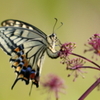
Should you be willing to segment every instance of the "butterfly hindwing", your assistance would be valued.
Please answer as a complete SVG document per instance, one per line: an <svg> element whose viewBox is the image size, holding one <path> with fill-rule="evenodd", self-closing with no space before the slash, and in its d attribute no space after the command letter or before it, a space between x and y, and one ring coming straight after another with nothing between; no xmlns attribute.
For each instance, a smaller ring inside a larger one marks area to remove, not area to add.
<svg viewBox="0 0 100 100"><path fill-rule="evenodd" d="M22 45L18 46L20 47L15 48L14 52L16 52L16 54L9 60L12 61L12 67L16 68L15 69L15 72L18 74L16 79L13 85L12 86L12 90L14 86L19 79L24 80L26 84L29 84L29 80L33 81L32 82L33 85L34 83L37 87L39 86L38 81L39 81L40 73L42 62L44 55L45 49L42 47L40 48L38 52L36 52L33 56L28 59L27 58L25 54L26 54L24 51L24 46ZM34 51L34 48L33 49Z"/></svg>
<svg viewBox="0 0 100 100"><path fill-rule="evenodd" d="M1 40L0 38L0 44L2 45L3 51L4 49L6 53L10 55L12 60L11 61L13 62L12 65L15 69L15 72L18 73L17 79L15 80L21 79L26 81L26 83L28 83L30 79L34 80L36 81L37 77L39 78L40 74L40 70L42 59L44 55L44 53L46 49L45 45L46 45L44 41L45 41L43 37L39 34L37 34L30 30L22 28L16 27L2 27L4 28L0 28L0 32L1 32L0 36ZM23 49L18 51L13 51L17 48L21 46L19 45L22 45L23 43ZM30 77L30 75L32 76L31 72L32 73L33 73L35 77L31 78ZM22 61L17 60L19 59L22 59ZM25 56L23 60L22 57L24 56ZM30 68L29 72L27 70ZM26 72L23 73L23 71L26 71ZM31 36L29 35L32 34ZM21 52L24 51L23 53ZM34 74L33 72L34 69ZM30 74L26 74L29 73L30 73ZM32 36L33 34L33 38ZM14 54L15 52L15 56ZM30 67L28 67L29 65ZM23 35L24 34L26 35Z"/></svg>

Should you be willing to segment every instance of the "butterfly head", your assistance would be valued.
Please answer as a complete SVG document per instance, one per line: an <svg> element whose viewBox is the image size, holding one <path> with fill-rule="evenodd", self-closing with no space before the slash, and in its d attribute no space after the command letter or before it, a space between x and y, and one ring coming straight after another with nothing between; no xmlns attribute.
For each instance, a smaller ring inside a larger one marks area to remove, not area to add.
<svg viewBox="0 0 100 100"><path fill-rule="evenodd" d="M57 37L55 33L52 33L52 34L48 36L47 40L53 49L55 48L55 44L57 40Z"/></svg>
<svg viewBox="0 0 100 100"><path fill-rule="evenodd" d="M51 33L53 34L49 35L49 37L52 41L56 41L57 39L57 37L55 33Z"/></svg>

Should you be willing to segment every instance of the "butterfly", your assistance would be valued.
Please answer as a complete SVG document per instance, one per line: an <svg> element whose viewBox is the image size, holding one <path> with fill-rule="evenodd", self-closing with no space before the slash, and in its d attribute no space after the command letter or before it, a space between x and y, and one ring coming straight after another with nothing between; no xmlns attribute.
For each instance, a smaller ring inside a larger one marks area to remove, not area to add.
<svg viewBox="0 0 100 100"><path fill-rule="evenodd" d="M36 85L36 87L39 87L39 81L42 67L42 63L44 58L45 52L51 58L55 59L59 57L58 55L59 51L56 51L55 48L55 44L56 44L58 40L56 35L53 32L51 35L47 36L46 34L36 27L25 22L17 20L11 19L10 19L3 21L1 24L2 27L0 27L0 47L11 57L9 61L11 62L12 66L15 70L15 73L17 73L17 76L11 88L12 89L19 80L26 81L24 82L28 85L30 83L30 79L32 84L31 86Z"/></svg>

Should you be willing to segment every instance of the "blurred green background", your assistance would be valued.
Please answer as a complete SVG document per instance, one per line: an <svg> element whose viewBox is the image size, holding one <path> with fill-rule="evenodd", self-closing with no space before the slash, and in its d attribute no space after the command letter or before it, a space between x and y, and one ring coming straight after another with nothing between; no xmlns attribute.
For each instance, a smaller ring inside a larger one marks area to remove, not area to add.
<svg viewBox="0 0 100 100"><path fill-rule="evenodd" d="M52 33L53 27L55 21L54 18L56 17L59 21L56 27L60 26L60 22L63 22L64 24L61 28L56 31L56 33L58 37L61 41L62 43L67 42L74 42L77 44L77 48L73 51L75 52L91 59L91 57L92 53L87 54L83 55L83 50L85 49L84 44L85 43L86 43L88 38L95 33L99 33L100 31L100 1L98 0L0 0L0 22L1 22L6 19L14 19L21 20L27 22L36 26L43 31L48 35ZM31 96L28 95L30 89L30 85L24 85L24 82L20 81L17 84L14 89L15 90L11 90L10 88L15 78L14 70L10 67L9 61L9 57L1 50L0 51L0 100L47 100L47 96L49 96L45 93L44 93L43 89L40 85L40 88L38 89L34 87L32 91ZM67 78L67 74L71 72L65 70L65 65L61 65L60 63L60 59L55 60L50 58L46 56L46 58L44 62L42 71L41 78L47 74L50 73L54 73L58 75L65 80L66 86L67 84L66 94L61 94L59 100L78 100L78 99L85 91L95 80L95 76L99 74L97 71L89 69L85 70L89 73L85 75L85 79L82 79L82 77L79 77L76 82L72 82L73 77ZM100 100L100 92L98 92L96 88L85 100ZM55 100L54 96L52 96L51 100ZM92 65L89 63L87 63L87 65ZM97 63L100 64L99 60Z"/></svg>

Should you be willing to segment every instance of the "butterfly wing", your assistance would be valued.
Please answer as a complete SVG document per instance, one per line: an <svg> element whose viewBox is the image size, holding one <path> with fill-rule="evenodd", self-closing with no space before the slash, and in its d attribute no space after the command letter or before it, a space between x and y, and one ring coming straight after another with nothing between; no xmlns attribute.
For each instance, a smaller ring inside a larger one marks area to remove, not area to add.
<svg viewBox="0 0 100 100"><path fill-rule="evenodd" d="M10 61L12 61L12 64L15 69L15 71L18 75L12 87L12 90L16 82L20 79L25 81L27 85L28 84L29 84L30 79L32 82L32 84L35 84L37 88L39 86L38 84L41 70L42 62L44 57L44 53L46 49L45 48L41 43L41 45L39 44L35 45L29 50L28 51L28 52L25 52L25 45L27 44L24 44L20 45L16 48L15 49L13 53L17 52L15 53L17 54L13 54L14 56L13 55ZM30 53L29 52L32 52L32 56L28 54ZM18 48L22 48L20 49L18 51Z"/></svg>
<svg viewBox="0 0 100 100"><path fill-rule="evenodd" d="M46 37L46 34L36 27L32 25L25 22L19 20L9 19L4 21L1 23L1 26L7 26L20 27L32 30L38 34L43 35L41 36Z"/></svg>
<svg viewBox="0 0 100 100"><path fill-rule="evenodd" d="M13 67L15 68L15 72L18 74L16 79L12 87L13 88L16 82L20 79L25 81L27 85L29 82L29 80L33 80L31 81L38 86L38 84L40 73L42 62L44 55L45 50L46 52L47 47L46 45L47 43L44 37L43 37L39 34L38 34L32 30L24 29L25 28L13 27L4 27L0 28L0 45L3 50L9 55L11 56L10 62L11 60L12 64L12 68Z"/></svg>
<svg viewBox="0 0 100 100"><path fill-rule="evenodd" d="M9 55L11 56L10 62L11 60L12 64L12 67L14 67L17 74L16 80L15 81L12 86L12 90L18 80L23 80L27 83L25 84L29 84L29 80L32 80L32 84L35 84L38 88L38 83L41 70L42 62L44 55L45 51L47 51L48 56L52 58L57 58L58 56L58 52L55 52L54 47L52 43L55 42L50 38L53 37L54 37L54 35L48 36L43 32L34 26L31 25L27 23L21 21L15 20L9 19L11 20L6 20L1 23L2 26L4 26L0 28L0 45L3 50ZM49 38L49 42L48 40Z"/></svg>

